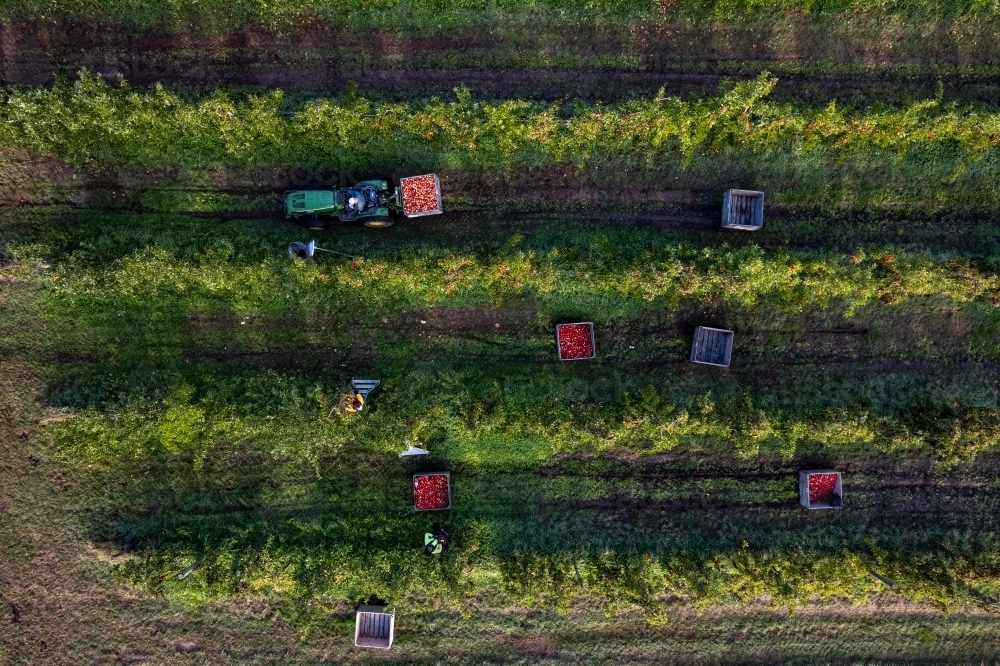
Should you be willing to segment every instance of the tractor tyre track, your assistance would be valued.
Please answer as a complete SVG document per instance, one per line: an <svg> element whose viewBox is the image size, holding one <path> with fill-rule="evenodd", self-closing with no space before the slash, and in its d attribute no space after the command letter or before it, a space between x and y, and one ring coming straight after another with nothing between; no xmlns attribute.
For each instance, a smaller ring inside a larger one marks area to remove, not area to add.
<svg viewBox="0 0 1000 666"><path fill-rule="evenodd" d="M353 82L360 95L396 101L450 95L458 85L469 86L477 97L505 99L520 98L551 102L570 98L612 100L655 96L661 88L678 97L715 95L722 80L751 78L767 68L780 76L778 93L823 103L831 98L899 101L935 95L939 80L949 100L993 102L1000 87L996 54L974 44L995 42L995 26L920 25L878 40L884 27L855 16L849 28L826 19L792 16L745 23L662 21L622 31L577 24L572 31L559 24L541 24L495 33L487 30L413 38L382 30L351 34L334 25L317 25L286 36L251 30L216 36L163 32L130 33L114 26L71 21L6 24L0 34L0 73L8 84L48 85L56 75L86 69L112 79L121 76L137 87L162 82L195 90L217 86L277 87L306 95L339 95Z"/></svg>

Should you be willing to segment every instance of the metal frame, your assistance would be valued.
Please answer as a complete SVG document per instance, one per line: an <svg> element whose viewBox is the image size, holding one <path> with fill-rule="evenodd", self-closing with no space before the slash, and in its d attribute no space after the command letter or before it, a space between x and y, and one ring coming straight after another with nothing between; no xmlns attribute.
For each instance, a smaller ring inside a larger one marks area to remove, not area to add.
<svg viewBox="0 0 1000 666"><path fill-rule="evenodd" d="M352 387L356 394L360 394L367 402L368 394L378 386L379 386L382 380L370 379L356 379L352 378L351 383Z"/></svg>

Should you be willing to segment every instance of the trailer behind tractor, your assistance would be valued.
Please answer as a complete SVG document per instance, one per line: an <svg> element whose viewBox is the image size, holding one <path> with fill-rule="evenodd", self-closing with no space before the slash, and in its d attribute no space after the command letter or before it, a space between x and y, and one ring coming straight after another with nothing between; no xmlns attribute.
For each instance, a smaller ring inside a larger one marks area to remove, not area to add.
<svg viewBox="0 0 1000 666"><path fill-rule="evenodd" d="M442 213L440 181L435 174L402 178L398 187L390 187L388 180L376 179L362 181L354 185L343 188L295 190L286 192L284 204L286 217L293 219L308 219L312 228L325 228L325 219L335 218L343 222L362 222L366 227L381 228L391 226L394 222L394 216L402 215L410 218Z"/></svg>

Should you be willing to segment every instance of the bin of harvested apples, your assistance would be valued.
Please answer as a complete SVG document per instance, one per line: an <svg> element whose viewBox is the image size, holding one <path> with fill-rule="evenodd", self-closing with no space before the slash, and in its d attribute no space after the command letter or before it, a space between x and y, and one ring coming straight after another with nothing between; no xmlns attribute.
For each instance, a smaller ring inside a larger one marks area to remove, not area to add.
<svg viewBox="0 0 1000 666"><path fill-rule="evenodd" d="M429 473L419 473L413 475L414 500L414 507L416 511L424 511L449 509L451 504L450 481L450 472L431 472Z"/></svg>
<svg viewBox="0 0 1000 666"><path fill-rule="evenodd" d="M441 194L440 181L435 173L417 176L400 178L400 190L403 215L410 218L443 213Z"/></svg>
<svg viewBox="0 0 1000 666"><path fill-rule="evenodd" d="M833 470L811 470L799 472L800 495L800 503L809 509L842 509L842 480L841 473Z"/></svg>
<svg viewBox="0 0 1000 666"><path fill-rule="evenodd" d="M558 356L559 361L592 359L596 357L596 350L593 323L589 322L556 325L556 332Z"/></svg>

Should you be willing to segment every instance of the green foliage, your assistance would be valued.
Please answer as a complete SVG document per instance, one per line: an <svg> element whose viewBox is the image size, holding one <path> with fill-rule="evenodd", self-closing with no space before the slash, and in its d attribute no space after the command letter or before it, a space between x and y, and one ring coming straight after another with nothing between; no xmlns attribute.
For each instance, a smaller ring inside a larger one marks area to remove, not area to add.
<svg viewBox="0 0 1000 666"><path fill-rule="evenodd" d="M170 215L85 213L58 230L41 228L0 244L0 268L19 263L15 279L38 281L45 335L4 338L3 351L45 358L46 401L69 419L48 425L89 535L132 552L113 567L119 578L157 595L195 602L242 596L281 598L284 615L304 631L372 594L406 610L465 612L476 602L568 608L581 597L610 616L637 605L652 624L664 623L670 605L760 602L794 606L812 599L862 601L894 581L895 593L949 609L968 603L994 609L1000 597L997 478L990 454L1000 441L995 390L964 369L993 368L999 297L996 258L863 245L846 252L751 242L705 246L662 232L584 228L553 222L533 225L527 237L486 230L464 245L450 234L370 242L347 230L330 242L360 258L293 263L280 250L299 231L251 222L223 228ZM0 144L54 156L96 172L162 169L189 183L207 179L205 166L334 165L361 170L433 169L447 173L510 173L539 165L616 170L658 188L674 173L709 188L737 173L782 202L996 205L998 114L929 100L894 108L812 107L768 100L776 81L767 75L733 85L712 99L653 98L608 106L577 101L560 108L520 101L481 102L459 87L454 100L382 105L357 97L312 101L288 116L281 91L243 98L220 91L191 103L158 87L146 93L86 76L48 90L4 89ZM285 31L331 15L355 29L376 25L434 32L474 20L498 22L529 9L579 20L638 20L673 16L734 18L766 11L863 11L941 17L989 15L996 8L983 2L765 2L414 1L246 3L34 0L0 7L0 16L51 14L119 21L140 28L197 19L203 31L261 25ZM453 470L455 508L445 516L456 537L440 559L420 556L420 535L432 518L412 512L408 475L418 466ZM729 373L710 374L684 364L693 322L725 319L739 334L738 360ZM847 468L847 510L816 515L796 507L795 470L816 465ZM552 361L554 322L582 318L598 324L600 360L570 367ZM147 209L230 208L232 196L150 190L138 199ZM350 375L384 378L364 415L342 410ZM899 459L923 456L950 467L920 466L921 479L891 471ZM430 447L435 459L413 465L394 456L406 441ZM859 336L857 343L801 341L816 332ZM959 320L945 337L934 333L944 316ZM175 573L197 560L201 566L182 582Z"/></svg>
<svg viewBox="0 0 1000 666"><path fill-rule="evenodd" d="M163 401L168 408L159 423L160 439L165 449L170 453L174 453L193 444L201 436L201 427L205 419L204 411L188 403L194 390L189 384L175 390L171 396Z"/></svg>
<svg viewBox="0 0 1000 666"><path fill-rule="evenodd" d="M931 447L942 462L956 462L971 459L981 452L994 447L1000 442L1000 411L971 408L960 403L941 404L917 393L912 399L898 422L888 423L881 437L887 440L887 446L910 449Z"/></svg>
<svg viewBox="0 0 1000 666"><path fill-rule="evenodd" d="M809 445L934 451L944 459L967 459L994 445L996 428L990 404L968 398L958 415L933 421L961 425L933 427L912 422L911 389L878 406L859 404L857 390L830 399L826 387L809 389L808 399L777 399L736 384L693 383L680 391L668 376L623 382L616 367L663 356L685 358L689 342L677 333L657 347L643 330L663 312L715 301L732 310L738 322L762 307L793 317L826 307L847 321L863 308L897 308L910 301L931 298L950 307L993 308L998 277L986 267L914 253L891 253L875 248L844 255L803 251L767 252L755 245L697 249L663 240L652 231L584 231L560 226L485 249L445 248L428 241L401 249L369 250L364 258L292 263L280 251L290 239L283 230L222 229L170 216L91 215L89 221L59 233L41 255L59 260L47 290L47 308L64 348L111 355L115 372L65 377L52 394L56 405L97 409L93 418L74 422L101 443L80 444L87 452L107 445L117 456L142 457L159 444L171 455L195 455L195 467L215 442L268 441L270 454L318 461L347 442L369 441L378 451L391 451L402 438L435 442L453 459L496 468L538 464L558 452L667 451L681 445L717 447L751 457L762 451L790 454ZM360 425L334 408L344 385L308 376L200 370L199 358L234 359L322 348L334 360L370 344L381 347L380 358L362 361L386 379L389 411ZM539 377L533 366L551 357L553 321L582 318L595 321L599 333L636 330L629 343L598 343L609 364L595 376L577 376L565 365ZM490 334L414 323L436 309L459 316L484 309ZM489 310L524 307L533 308L532 320L500 332ZM115 440L105 410L112 409L131 429ZM146 412L158 415L156 423L137 427ZM394 326L412 327L412 334L390 332ZM414 363L429 354L437 363Z"/></svg>
<svg viewBox="0 0 1000 666"><path fill-rule="evenodd" d="M367 252L365 257L296 264L266 248L279 248L289 241L284 232L243 240L202 224L170 216L108 217L98 214L91 217L92 228L102 230L97 246L89 243L58 269L51 290L54 303L83 317L124 318L149 307L187 317L192 310L222 309L241 315L276 318L291 309L307 311L342 307L362 290L367 305L392 311L431 306L497 306L527 298L541 305L549 316L580 316L594 310L607 320L637 317L650 307L675 308L687 302L722 302L741 309L766 304L791 313L812 308L842 308L846 317L873 303L901 304L917 298L934 297L959 305L971 304L992 308L1000 299L1000 278L991 268L917 252L892 253L876 247L845 254L799 250L766 251L752 242L736 247L695 248L683 242L658 242L655 233L633 230L574 231L483 252L426 245Z"/></svg>
<svg viewBox="0 0 1000 666"><path fill-rule="evenodd" d="M307 165L394 172L402 168L502 173L538 166L572 163L581 169L611 167L661 182L665 173L685 174L708 183L719 178L720 169L758 183L783 202L810 201L832 207L846 203L892 203L901 199L937 205L950 202L969 207L994 205L1000 114L972 107L962 108L931 99L896 108L843 109L832 102L821 109L766 99L776 81L766 73L751 81L740 82L718 97L685 101L664 95L607 106L576 101L571 117L562 117L558 107L520 101L474 102L468 90L458 88L455 101L432 100L422 103L376 103L351 95L342 100L315 99L290 116L280 113L281 90L240 100L221 91L189 103L158 86L148 92L134 91L124 83L114 86L84 72L75 83L61 82L50 89L8 90L0 112L0 145L24 148L92 167L142 169L176 167L186 180L205 180L204 166Z"/></svg>
<svg viewBox="0 0 1000 666"><path fill-rule="evenodd" d="M578 596L599 601L609 615L639 605L653 622L663 620L665 598L701 605L754 601L766 596L775 604L794 606L810 598L862 601L884 585L871 571L895 582L897 593L948 608L967 603L995 604L1000 563L994 532L981 530L973 538L960 511L948 515L959 522L914 526L873 524L872 519L890 493L891 481L855 472L848 487L854 511L821 518L797 508L792 468L780 470L783 481L680 478L664 486L621 461L582 460L542 479L534 469L521 473L453 466L457 506L446 518L456 537L440 559L421 556L419 538L428 518L403 509L410 498L406 470L389 456L374 466L348 450L324 463L324 481L301 482L298 463L268 460L268 474L235 468L224 457L206 461L213 483L208 489L182 484L183 467L159 467L158 478L177 484L162 516L149 517L135 500L153 489L141 483L117 496L107 509L116 511L111 535L141 542L143 555L117 568L120 576L135 584L170 596L279 595L290 600L314 599L318 612L341 599L362 599L374 594L405 610L429 605L457 609L473 595L564 609ZM741 508L739 522L731 523L724 511L701 511L691 501L692 497ZM202 555L205 559L195 578L181 582L171 575ZM621 520L621 512L632 505L645 517ZM966 468L966 481L996 485ZM671 519L662 525L662 503L672 503ZM261 494L263 487L282 488L285 492Z"/></svg>
<svg viewBox="0 0 1000 666"><path fill-rule="evenodd" d="M44 227L8 246L13 257L54 263L39 291L48 341L75 362L52 366L45 399L76 417L52 425L60 464L78 471L73 485L92 535L136 552L115 571L134 585L181 600L265 594L285 599L287 615L305 628L342 602L377 595L403 608L435 604L456 610L478 595L566 608L577 595L598 601L608 613L639 605L654 623L664 620L666 598L706 604L752 601L764 595L781 604L797 604L813 596L862 600L882 586L869 569L897 582L901 594L945 606L995 603L998 560L993 528L976 522L977 511L992 512L995 482L982 454L998 440L995 396L958 404L917 370L885 400L865 399L867 376L848 378L846 388L774 361L793 347L770 349L759 321L802 331L802 317L825 316L836 327L871 320L889 331L895 316L909 323L916 302L931 301L990 327L995 276L989 264L871 247L847 254L742 246L693 249L664 232L535 225L530 234L478 234L465 245L449 230L357 250L360 259L289 260L282 248L298 230L251 222L221 227L173 216L83 213L73 226ZM953 497L946 520L922 527L875 520L888 493L893 508L921 499L898 493L912 484L852 470L844 497L852 510L821 518L797 508L796 470L805 465L837 466L882 455L930 455L961 466L958 476L982 489L983 506L966 494ZM419 540L428 518L411 510L410 465L395 457L408 439L437 456L424 467L452 470L454 508L446 517L456 536L443 558L422 558ZM713 299L738 324L741 367L710 374L683 362L690 344L682 315ZM600 360L576 365L553 361L552 324L567 317L595 320ZM898 329L895 336L864 338L882 361L913 358L922 330ZM349 377L364 374L384 380L361 415L342 410ZM361 237L346 228L331 244L347 249ZM202 566L182 582L175 575L198 558ZM645 460L668 459L665 468L647 468Z"/></svg>

